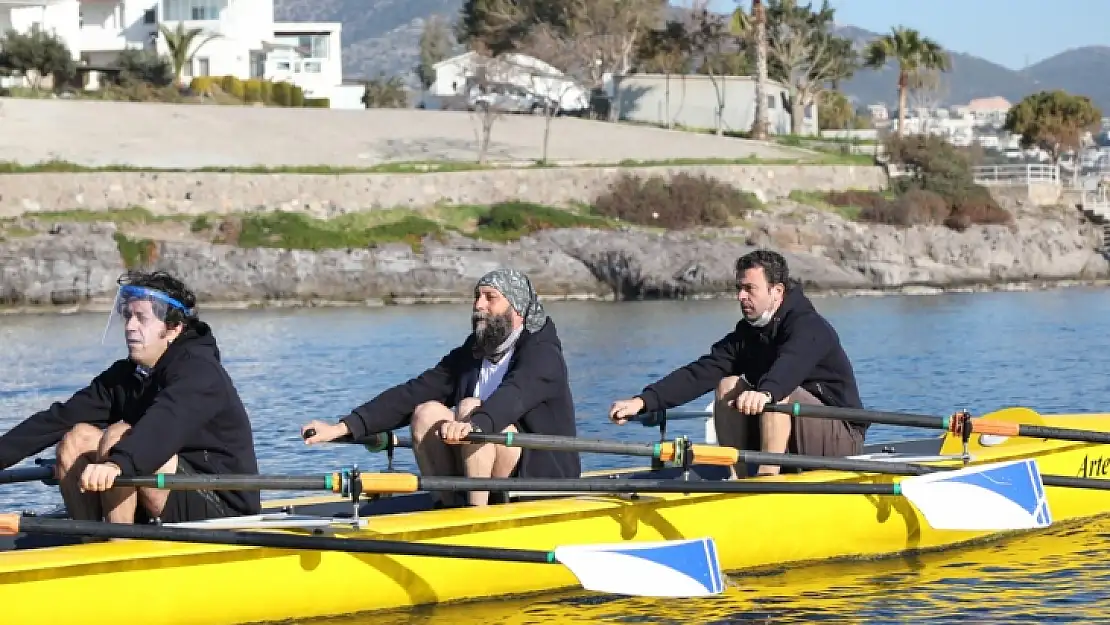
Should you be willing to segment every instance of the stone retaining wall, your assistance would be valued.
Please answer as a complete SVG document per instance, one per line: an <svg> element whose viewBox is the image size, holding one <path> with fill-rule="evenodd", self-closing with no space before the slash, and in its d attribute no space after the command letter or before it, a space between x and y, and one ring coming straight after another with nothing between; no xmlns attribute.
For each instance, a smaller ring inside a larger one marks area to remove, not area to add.
<svg viewBox="0 0 1110 625"><path fill-rule="evenodd" d="M462 204L489 204L513 199L560 206L591 202L623 173L672 176L678 173L707 174L768 199L786 196L793 190L885 189L888 178L880 167L839 165L715 165L699 166L525 168L442 173L394 174L344 174L328 175L170 172L166 173L124 172L0 174L0 217L14 217L29 211L106 210L140 206L162 214L228 213L261 210L301 211L317 217L328 217L375 208L421 208L439 203Z"/></svg>

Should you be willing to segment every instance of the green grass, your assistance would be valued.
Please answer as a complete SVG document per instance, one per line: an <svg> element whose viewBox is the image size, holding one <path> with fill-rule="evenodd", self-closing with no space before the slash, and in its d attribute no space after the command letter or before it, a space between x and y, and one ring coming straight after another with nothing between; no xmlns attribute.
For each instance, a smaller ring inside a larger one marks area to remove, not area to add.
<svg viewBox="0 0 1110 625"><path fill-rule="evenodd" d="M118 247L125 268L132 269L148 265L154 256L156 243L149 239L133 239L121 233L118 232L113 235Z"/></svg>
<svg viewBox="0 0 1110 625"><path fill-rule="evenodd" d="M57 159L30 164L24 164L11 161L0 161L0 174L73 173L117 172L122 173L205 173L315 175L391 174L410 174L484 171L513 168L544 169L550 168L647 167L702 166L727 165L776 166L819 165L874 165L873 160L868 156L825 153L819 153L810 158L787 159L769 159L753 156L742 158L686 158L655 160L624 160L614 164L598 163L576 164L571 166L537 162L526 165L484 165L476 163L456 161L396 162L364 167L350 167L325 165L283 166L230 166L190 168L157 168L118 164L99 166L88 166Z"/></svg>

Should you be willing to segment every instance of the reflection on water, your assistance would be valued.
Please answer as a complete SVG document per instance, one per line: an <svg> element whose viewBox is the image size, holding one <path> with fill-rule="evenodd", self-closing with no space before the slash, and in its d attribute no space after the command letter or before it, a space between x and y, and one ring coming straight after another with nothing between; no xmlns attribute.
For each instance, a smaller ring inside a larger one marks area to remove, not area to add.
<svg viewBox="0 0 1110 625"><path fill-rule="evenodd" d="M1110 622L1104 607L1110 596L1110 519L1101 519L1076 527L1057 527L1039 534L1019 536L974 547L900 558L818 564L765 573L733 576L724 595L707 599L665 600L608 597L591 593L573 592L479 603L419 608L412 611L301 621L303 625L429 625L433 623L519 625L609 623L683 624L700 625L795 623L1087 623Z"/></svg>
<svg viewBox="0 0 1110 625"><path fill-rule="evenodd" d="M573 594L342 621L346 623L630 623L855 622L945 622L960 614L976 622L1093 622L1103 618L1098 608L1108 597L1105 526L1077 535L1058 534L952 555L922 557L918 562L857 563L810 567L772 575L741 577L725 597L706 601L605 600ZM1054 292L815 300L836 327L854 363L865 403L875 409L945 414L962 407L980 413L1018 404L1044 412L1103 411L1110 397L1110 290L1079 289ZM226 362L252 416L263 473L314 473L356 463L365 471L384 468L384 458L347 445L307 448L298 437L298 425L314 418L335 419L380 391L432 365L469 331L466 306L422 306L405 308L214 312L205 316L213 325ZM646 383L697 356L735 325L738 312L733 301L620 304L552 303L547 306L559 329L570 370L582 437L649 441L658 433L635 425L616 428L603 417L609 402L638 392ZM99 345L105 319L100 315L0 317L0 431L78 389L123 349ZM55 493L39 484L0 486L0 510L50 507L60 501ZM868 441L886 441L922 434L920 430L873 426ZM620 456L586 455L586 469L608 468L627 463ZM702 438L701 422L671 423L670 433ZM396 467L415 470L410 451L398 450Z"/></svg>

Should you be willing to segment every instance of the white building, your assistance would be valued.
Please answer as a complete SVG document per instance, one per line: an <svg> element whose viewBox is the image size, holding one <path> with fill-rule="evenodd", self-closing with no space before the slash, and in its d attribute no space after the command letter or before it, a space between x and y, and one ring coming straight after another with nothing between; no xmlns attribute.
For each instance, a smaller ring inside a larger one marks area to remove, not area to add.
<svg viewBox="0 0 1110 625"><path fill-rule="evenodd" d="M588 107L589 92L557 68L531 56L520 54L506 54L493 72L490 81L512 84L536 95L559 101L563 111L576 111ZM426 108L441 108L440 104L444 99L468 96L477 73L482 67L479 55L473 52L468 52L434 64L435 80L425 93L423 100Z"/></svg>
<svg viewBox="0 0 1110 625"><path fill-rule="evenodd" d="M0 0L0 30L11 28L24 33L36 26L53 32L62 39L83 64L102 67L113 65L120 52L127 49L154 49L163 54L169 51L158 26L174 30L181 22L187 29L198 28L217 36L197 49L191 65L184 68L183 77L232 75L242 79L256 78L293 83L303 88L306 96L331 98L333 107L348 108L355 90L354 104L360 108L361 87L342 85L341 23L295 23L275 22L273 0Z"/></svg>
<svg viewBox="0 0 1110 625"><path fill-rule="evenodd" d="M749 76L674 75L639 73L614 77L615 104L618 108L620 119L667 126L676 125L688 128L715 129L719 120L724 131L745 132L750 130L755 119L755 80ZM777 135L787 135L792 133L792 113L786 106L790 90L785 84L767 79L765 93L769 133ZM802 107L801 135L814 136L819 132L817 107L811 104Z"/></svg>

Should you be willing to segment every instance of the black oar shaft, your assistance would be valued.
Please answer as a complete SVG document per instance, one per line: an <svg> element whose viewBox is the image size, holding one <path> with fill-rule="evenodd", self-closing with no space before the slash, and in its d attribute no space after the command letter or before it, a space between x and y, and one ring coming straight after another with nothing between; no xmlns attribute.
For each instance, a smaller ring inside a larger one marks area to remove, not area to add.
<svg viewBox="0 0 1110 625"><path fill-rule="evenodd" d="M818 418L924 428L949 431L959 434L963 426L961 421L951 416L936 416L857 409L792 403L768 405L764 411L782 412L805 418ZM986 420L970 419L968 423L973 433L1103 444L1110 444L1110 432L1104 432Z"/></svg>
<svg viewBox="0 0 1110 625"><path fill-rule="evenodd" d="M1018 425L1016 435L1024 437L1062 440L1103 444L1110 444L1110 433L1045 426L1027 425Z"/></svg>
<svg viewBox="0 0 1110 625"><path fill-rule="evenodd" d="M506 433L502 434L471 433L462 439L466 442L481 443L489 443L533 449L559 451L572 451L648 457L657 457L659 452L658 445L650 444L617 442L548 435Z"/></svg>
<svg viewBox="0 0 1110 625"><path fill-rule="evenodd" d="M8 469L0 471L0 484L53 480L54 476L54 469L49 466L41 466L39 467L32 467Z"/></svg>
<svg viewBox="0 0 1110 625"><path fill-rule="evenodd" d="M439 557L535 563L554 563L553 555L546 551L449 545L426 544L398 541L296 535L251 531L211 530L165 526L122 524L22 516L15 514L0 515L0 534L29 533L133 539L260 547L297 550L319 550L358 553Z"/></svg>
<svg viewBox="0 0 1110 625"><path fill-rule="evenodd" d="M178 490L274 490L309 491L316 490L336 491L338 487L338 474L324 474L313 476L282 475L216 474L193 475L163 474L154 476L128 477L120 477L115 480L115 486Z"/></svg>

